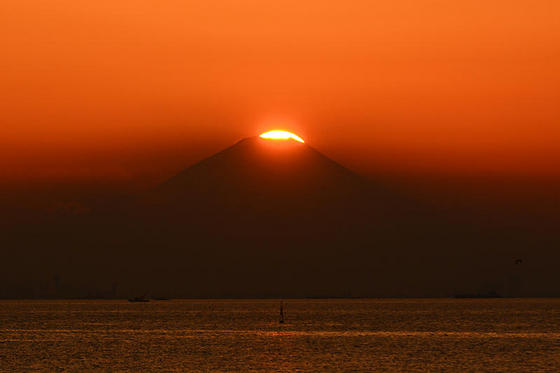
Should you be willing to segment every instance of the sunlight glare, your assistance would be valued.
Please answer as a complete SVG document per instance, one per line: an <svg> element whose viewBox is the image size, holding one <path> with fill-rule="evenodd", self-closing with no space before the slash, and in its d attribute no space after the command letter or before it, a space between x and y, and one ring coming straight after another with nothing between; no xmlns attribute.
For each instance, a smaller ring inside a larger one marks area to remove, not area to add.
<svg viewBox="0 0 560 373"><path fill-rule="evenodd" d="M273 130L264 133L260 135L261 138L266 139L287 140L292 139L302 143L304 143L304 140L298 136L292 133L286 131L280 130Z"/></svg>

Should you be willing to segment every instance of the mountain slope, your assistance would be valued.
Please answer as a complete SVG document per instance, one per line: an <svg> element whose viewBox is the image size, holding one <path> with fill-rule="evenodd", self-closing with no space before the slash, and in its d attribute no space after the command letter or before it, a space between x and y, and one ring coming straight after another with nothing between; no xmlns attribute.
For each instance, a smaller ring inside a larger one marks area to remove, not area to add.
<svg viewBox="0 0 560 373"><path fill-rule="evenodd" d="M145 294L174 297L422 296L436 296L494 290L506 294L520 294L518 267L511 268L511 258L529 258L526 248L533 248L533 236L505 231L485 230L479 225L468 226L447 216L439 216L430 210L352 172L308 146L294 141L279 141L248 138L186 169L140 198L127 203L105 203L90 213L37 221L35 225L22 224L3 238L9 254L2 276L2 296L34 297L129 296ZM554 289L554 271L539 271L542 275L531 288Z"/></svg>
<svg viewBox="0 0 560 373"><path fill-rule="evenodd" d="M328 158L309 146L292 140L283 141L269 140L254 137L242 140L236 144L186 169L160 186L150 195L150 199L155 205L171 207L175 211L192 211L204 215L224 216L231 215L248 218L252 216L258 220L268 217L290 218L295 221L303 219L307 221L312 217L319 220L329 219L345 220L350 213L357 222L358 217L371 217L394 212L399 198L379 185L374 185L363 178Z"/></svg>

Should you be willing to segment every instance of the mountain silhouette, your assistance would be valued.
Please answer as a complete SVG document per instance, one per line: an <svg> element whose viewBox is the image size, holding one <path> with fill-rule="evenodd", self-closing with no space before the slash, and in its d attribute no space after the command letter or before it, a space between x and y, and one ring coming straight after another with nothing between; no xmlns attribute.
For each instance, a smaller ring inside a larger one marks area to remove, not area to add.
<svg viewBox="0 0 560 373"><path fill-rule="evenodd" d="M376 257L383 256L401 246L401 232L413 227L416 232L427 223L416 218L421 210L416 204L379 183L368 180L337 163L306 144L291 140L273 140L250 137L187 168L143 196L129 215L121 220L134 223L131 228L142 232L142 240L131 245L134 249L130 263L137 268L160 267L160 278L176 272L175 283L185 283L178 273L196 283L193 289L209 296L290 296L306 296L364 294L371 288L371 276L377 273L370 268ZM155 246L159 256L152 256ZM169 268L185 266L174 271Z"/></svg>
<svg viewBox="0 0 560 373"><path fill-rule="evenodd" d="M384 186L366 179L327 157L306 144L291 140L273 140L251 137L240 141L234 145L185 169L146 195L142 210L160 223L165 222L167 230L177 225L179 230L185 230L185 222L192 228L210 235L227 235L252 239L256 237L273 237L276 241L283 237L297 237L317 241L318 237L344 232L353 235L355 239L385 229L394 228L397 220L400 224L410 219L414 204Z"/></svg>
<svg viewBox="0 0 560 373"><path fill-rule="evenodd" d="M271 214L299 216L308 212L322 212L340 209L339 213L343 214L346 209L358 209L363 210L375 194L377 203L382 204L395 197L379 185L374 185L306 144L291 140L272 140L252 137L242 140L228 148L184 170L154 190L150 195L152 202L205 211L211 211L218 214L233 213L242 215L267 212Z"/></svg>
<svg viewBox="0 0 560 373"><path fill-rule="evenodd" d="M443 213L395 191L382 182L364 178L332 160L306 144L291 140L274 140L250 137L185 169L153 189L140 195L74 209L79 214L41 215L20 224L2 237L7 248L6 263L13 263L2 272L0 297L131 297L142 295L165 297L282 297L432 296L495 293L520 296L525 286L522 271L538 262L533 236L523 231L487 229L481 225L469 225L455 215ZM555 294L553 283L544 275L534 280L533 289L547 289L548 294ZM523 264L511 269L511 257L523 259Z"/></svg>

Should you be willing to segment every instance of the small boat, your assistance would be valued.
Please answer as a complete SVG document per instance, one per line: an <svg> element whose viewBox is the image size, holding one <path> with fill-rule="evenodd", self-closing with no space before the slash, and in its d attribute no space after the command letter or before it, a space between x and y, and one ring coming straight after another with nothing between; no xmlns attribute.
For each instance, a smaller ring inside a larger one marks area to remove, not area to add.
<svg viewBox="0 0 560 373"><path fill-rule="evenodd" d="M490 292L478 293L462 293L456 294L455 293L454 298L463 299L468 299L489 298L502 298L502 296L496 292L494 291L488 291Z"/></svg>
<svg viewBox="0 0 560 373"><path fill-rule="evenodd" d="M148 301L150 300L143 296L139 297L137 297L129 298L128 301L131 302L150 302Z"/></svg>

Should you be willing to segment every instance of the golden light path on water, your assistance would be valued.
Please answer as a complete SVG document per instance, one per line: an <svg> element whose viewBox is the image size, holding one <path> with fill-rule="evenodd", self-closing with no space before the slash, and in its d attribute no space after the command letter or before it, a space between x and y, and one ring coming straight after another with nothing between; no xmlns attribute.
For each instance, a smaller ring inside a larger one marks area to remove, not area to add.
<svg viewBox="0 0 560 373"><path fill-rule="evenodd" d="M560 302L559 298L539 299L440 299L285 299L285 323L279 324L279 299L226 300L222 299L179 299L141 303L130 303L125 300L0 300L0 354L0 371L97 371L107 366L110 370L126 372L157 371L192 372L228 370L233 372L262 371L288 372L301 371L413 372L462 372L466 371L522 373L531 372L560 372Z"/></svg>
<svg viewBox="0 0 560 373"><path fill-rule="evenodd" d="M302 143L306 142L303 139L296 135L290 132L281 130L273 130L264 133L260 135L260 137L266 139L287 140L292 139Z"/></svg>

